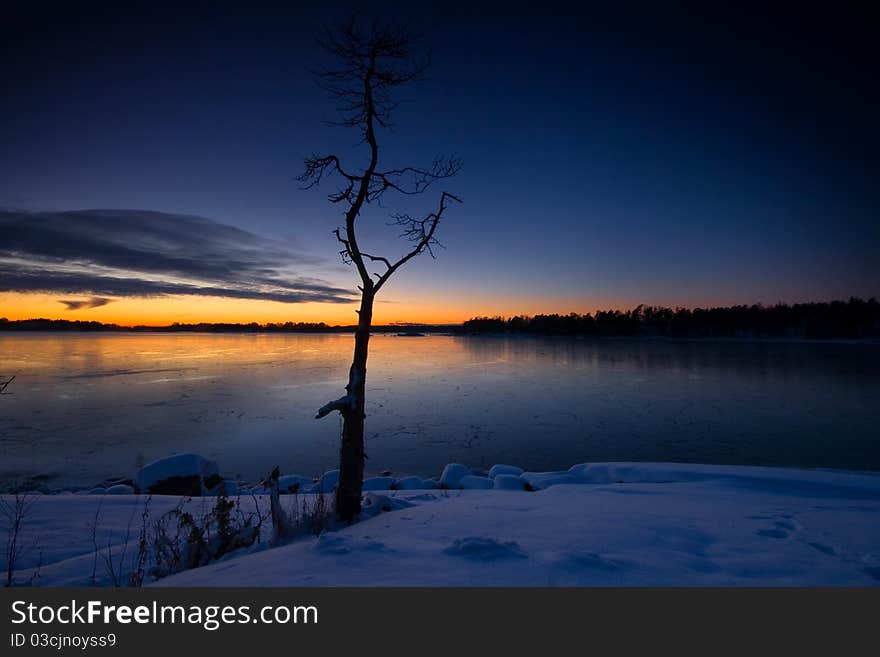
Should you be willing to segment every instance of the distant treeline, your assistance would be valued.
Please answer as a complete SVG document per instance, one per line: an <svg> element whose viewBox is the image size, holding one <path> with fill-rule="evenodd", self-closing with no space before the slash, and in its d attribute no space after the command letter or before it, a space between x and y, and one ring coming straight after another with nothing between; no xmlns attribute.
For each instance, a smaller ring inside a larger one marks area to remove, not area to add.
<svg viewBox="0 0 880 657"><path fill-rule="evenodd" d="M227 333L345 333L354 331L356 326L330 326L323 322L314 323L300 322L272 323L260 324L255 322L249 323L204 323L190 324L176 323L166 326L134 326L130 327L93 321L40 319L12 320L0 317L0 331L76 331L99 332L200 332ZM411 331L449 330L453 327L413 324L374 326L372 331L381 333Z"/></svg>
<svg viewBox="0 0 880 657"><path fill-rule="evenodd" d="M463 330L469 333L514 333L554 335L615 336L770 338L774 337L815 338L855 338L880 337L880 304L874 297L867 301L852 297L848 300L825 303L780 304L769 306L758 304L703 309L671 308L641 305L629 311L599 311L593 314L517 316L506 319L499 317L479 317L464 321Z"/></svg>
<svg viewBox="0 0 880 657"><path fill-rule="evenodd" d="M550 335L658 337L807 338L880 338L880 304L875 297L868 300L851 298L847 300L824 303L780 304L769 306L758 304L703 309L671 308L641 305L629 311L612 310L581 314L498 317L476 317L458 325L398 324L373 326L374 333L451 332L461 334L531 334ZM0 318L0 331L208 332L213 333L351 333L356 326L330 326L323 322L249 323L207 323L189 324L175 323L168 326L139 326L129 327L92 321L39 319L15 320Z"/></svg>

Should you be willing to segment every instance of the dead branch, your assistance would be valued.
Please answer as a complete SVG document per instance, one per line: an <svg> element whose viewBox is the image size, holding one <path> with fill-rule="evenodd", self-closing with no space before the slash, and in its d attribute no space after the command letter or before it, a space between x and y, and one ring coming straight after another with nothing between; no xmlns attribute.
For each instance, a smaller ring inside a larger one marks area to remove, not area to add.
<svg viewBox="0 0 880 657"><path fill-rule="evenodd" d="M397 215L397 223L405 227L402 236L417 242L415 247L390 267L374 286L374 293L379 290L396 270L408 261L426 250L431 252L431 245L436 242L434 235L441 218L447 206L447 200L452 200L461 203L459 198L447 192L442 192L438 210L419 220L411 218L407 215Z"/></svg>
<svg viewBox="0 0 880 657"><path fill-rule="evenodd" d="M353 395L349 394L336 400L329 402L320 408L316 414L315 419L320 419L334 411L344 412L352 409L354 400Z"/></svg>

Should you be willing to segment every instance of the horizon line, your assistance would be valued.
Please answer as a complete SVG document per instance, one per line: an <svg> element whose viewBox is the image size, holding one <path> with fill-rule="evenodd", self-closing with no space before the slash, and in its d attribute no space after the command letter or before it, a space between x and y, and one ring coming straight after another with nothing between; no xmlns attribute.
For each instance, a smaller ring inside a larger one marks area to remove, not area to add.
<svg viewBox="0 0 880 657"><path fill-rule="evenodd" d="M576 311L547 313L479 314L458 322L400 321L374 324L373 328L442 327L462 327L467 321L483 319L500 319L504 321L518 317L527 318L559 316L594 316L604 313L615 313L630 314L641 309L681 311L704 311L757 308L768 309L784 307L791 308L801 306L859 303L874 304L878 303L877 296L873 296L866 298L853 296L825 301L809 301L792 303L780 301L770 304L760 302L711 306L690 306L682 305L670 306L647 304L638 304L629 308L612 308L581 312ZM356 328L357 324L329 324L324 321L318 321L252 322L222 321L174 322L167 324L126 324L85 319L38 317L13 320L0 316L0 324L9 324L33 322L64 322L74 324L97 324L103 327L126 329L167 329L203 326L220 327L226 326L233 327L279 328L288 327L310 327L341 330Z"/></svg>

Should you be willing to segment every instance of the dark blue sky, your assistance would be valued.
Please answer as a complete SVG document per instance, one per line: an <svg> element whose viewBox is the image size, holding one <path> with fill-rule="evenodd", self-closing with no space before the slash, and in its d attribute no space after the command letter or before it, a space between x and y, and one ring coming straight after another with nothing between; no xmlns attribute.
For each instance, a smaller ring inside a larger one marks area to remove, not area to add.
<svg viewBox="0 0 880 657"><path fill-rule="evenodd" d="M388 165L428 163L436 153L455 152L464 159L464 171L446 186L464 199L442 226L439 258L416 261L387 288L389 304L434 318L462 319L475 313L563 311L652 303L691 305L811 300L880 294L878 203L877 49L867 16L739 9L726 14L709 14L698 6L671 11L592 9L575 14L549 4L493 9L470 5L402 5L402 13L424 30L433 61L429 80L407 93L393 133L382 136ZM338 260L330 230L338 224L338 208L327 205L323 191L302 191L296 181L304 154L339 150L358 163L356 136L320 123L333 117L333 107L309 77L308 69L325 63L312 37L329 18L347 15L347 7L266 9L103 8L86 4L58 13L20 3L2 18L4 75L0 125L0 208L29 211L121 208L198 215L257 234L311 258L294 273L348 289L355 279ZM381 214L365 216L364 231L381 252L401 248L385 230ZM370 4L377 16L393 14L393 5Z"/></svg>

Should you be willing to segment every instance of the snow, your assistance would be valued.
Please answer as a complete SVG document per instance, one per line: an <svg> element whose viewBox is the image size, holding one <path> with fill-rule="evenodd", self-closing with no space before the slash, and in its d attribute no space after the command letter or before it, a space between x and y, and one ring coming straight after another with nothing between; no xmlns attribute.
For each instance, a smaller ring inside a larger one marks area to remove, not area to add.
<svg viewBox="0 0 880 657"><path fill-rule="evenodd" d="M472 475L466 475L460 479L459 485L463 489L489 489L493 487L493 481L487 477Z"/></svg>
<svg viewBox="0 0 880 657"><path fill-rule="evenodd" d="M278 478L278 488L281 493L291 493L300 492L311 489L314 485L314 482L312 478L305 477L298 475L285 475Z"/></svg>
<svg viewBox="0 0 880 657"><path fill-rule="evenodd" d="M615 586L880 586L880 478L879 474L777 468L656 463L583 463L564 471L548 473L498 474L492 479L474 476L463 466L445 468L445 479L463 487L473 480L492 481L494 489L422 490L372 490L365 492L360 522L331 528L317 537L307 534L269 550L266 542L198 569L171 575L152 584L158 586L569 586L592 585ZM109 546L119 555L129 532L128 558L133 560L145 495L47 495L36 497L26 524L27 536L39 538L42 560L37 585L88 585L97 563L96 585L110 584L102 558L96 559L94 545ZM154 495L149 503L152 518L183 503L193 514L209 511L214 499ZM28 581L39 556L27 553L18 572L18 581ZM245 510L255 503L268 511L268 496L240 498ZM89 529L97 514L99 523L94 542ZM537 490L523 490L526 481Z"/></svg>
<svg viewBox="0 0 880 657"><path fill-rule="evenodd" d="M500 475L513 475L517 476L523 474L523 469L519 467L505 464L496 464L491 467L488 474L489 478L494 479Z"/></svg>
<svg viewBox="0 0 880 657"><path fill-rule="evenodd" d="M463 558L484 561L492 561L510 558L527 558L527 554L522 550L516 542L502 543L492 538L480 537L470 537L455 540L452 545L444 550L444 554L463 557Z"/></svg>
<svg viewBox="0 0 880 657"><path fill-rule="evenodd" d="M110 487L106 489L106 494L111 495L131 495L135 493L134 487L124 484L118 484Z"/></svg>
<svg viewBox="0 0 880 657"><path fill-rule="evenodd" d="M317 484L313 487L312 492L317 493L328 493L334 491L338 483L340 473L338 469L335 469L324 473Z"/></svg>
<svg viewBox="0 0 880 657"><path fill-rule="evenodd" d="M471 470L462 464L454 463L448 463L443 470L439 482L440 487L452 489L459 488L461 479L465 476L471 474Z"/></svg>
<svg viewBox="0 0 880 657"><path fill-rule="evenodd" d="M556 485L572 483L577 483L577 478L569 472L540 472L536 473L530 472L526 472L521 476L525 482L535 490L541 490Z"/></svg>
<svg viewBox="0 0 880 657"><path fill-rule="evenodd" d="M396 497L374 493L367 493L363 499L362 505L363 509L362 514L365 518L371 518L383 512L388 512L411 507L413 503L400 497Z"/></svg>
<svg viewBox="0 0 880 657"><path fill-rule="evenodd" d="M495 489L506 490L526 490L526 482L522 477L511 474L497 474L493 481Z"/></svg>
<svg viewBox="0 0 880 657"><path fill-rule="evenodd" d="M396 490L422 490L431 488L431 485L425 482L422 478L414 476L412 476L396 479L391 487Z"/></svg>
<svg viewBox="0 0 880 657"><path fill-rule="evenodd" d="M186 477L199 476L202 480L206 478L219 475L219 470L216 462L205 458L197 454L186 453L165 457L152 462L139 469L135 475L134 480L137 487L140 491L145 492L165 480L175 477Z"/></svg>
<svg viewBox="0 0 880 657"><path fill-rule="evenodd" d="M386 476L382 476L380 477L374 477L365 479L362 486L362 491L390 490L396 480L394 477Z"/></svg>

